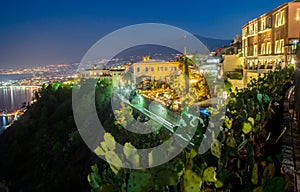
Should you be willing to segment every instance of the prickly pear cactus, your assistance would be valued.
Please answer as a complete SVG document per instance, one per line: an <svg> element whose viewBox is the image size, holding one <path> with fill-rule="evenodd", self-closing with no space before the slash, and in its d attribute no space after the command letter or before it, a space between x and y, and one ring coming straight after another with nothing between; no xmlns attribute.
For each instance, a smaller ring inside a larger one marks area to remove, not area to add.
<svg viewBox="0 0 300 192"><path fill-rule="evenodd" d="M243 125L242 130L244 134L249 134L247 133L251 132L252 128L252 124L249 122L244 122Z"/></svg>
<svg viewBox="0 0 300 192"><path fill-rule="evenodd" d="M216 188L222 188L224 184L223 183L222 181L218 180L214 183L214 184Z"/></svg>
<svg viewBox="0 0 300 192"><path fill-rule="evenodd" d="M151 172L154 177L154 181L157 185L164 186L173 186L178 184L179 183L184 171L184 166L185 166L179 159L175 159L167 163L151 169Z"/></svg>
<svg viewBox="0 0 300 192"><path fill-rule="evenodd" d="M109 133L105 133L104 137L104 141L100 143L100 146L99 146L94 150L97 155L100 156L105 156L106 162L107 160L110 164L110 166L114 173L117 174L120 169L121 168L117 165L122 165L122 161L118 155L114 150L115 150L116 144L114 137Z"/></svg>
<svg viewBox="0 0 300 192"><path fill-rule="evenodd" d="M199 176L194 172L191 170L189 169L185 171L183 178L183 184L184 192L199 192L201 188L203 182L200 176Z"/></svg>
<svg viewBox="0 0 300 192"><path fill-rule="evenodd" d="M228 127L226 128L231 129L232 125L232 119L226 118L225 117L224 122L225 127Z"/></svg>
<svg viewBox="0 0 300 192"><path fill-rule="evenodd" d="M131 165L135 167L139 166L140 162L140 158L138 152L137 154L137 149L130 143L125 143L124 147L123 152L126 158L126 161L131 163Z"/></svg>
<svg viewBox="0 0 300 192"><path fill-rule="evenodd" d="M151 190L153 186L153 178L151 174L152 173L140 172L135 171L131 172L128 180L127 191L128 192L146 192Z"/></svg>
<svg viewBox="0 0 300 192"><path fill-rule="evenodd" d="M234 138L235 137L229 136L226 140L226 144L227 146L235 148L234 147L236 146L236 142Z"/></svg>
<svg viewBox="0 0 300 192"><path fill-rule="evenodd" d="M212 155L213 155L218 158L222 157L221 156L222 145L220 141L216 139L215 138L211 144L211 148L210 148Z"/></svg>
<svg viewBox="0 0 300 192"><path fill-rule="evenodd" d="M100 186L101 188L100 184L102 180L101 179L99 175L98 169L97 165L95 165L90 168L92 168L92 172L88 175L88 181L90 185L93 188L91 189L100 190Z"/></svg>
<svg viewBox="0 0 300 192"><path fill-rule="evenodd" d="M209 182L215 182L217 181L216 174L216 167L209 167L205 169L203 173L203 180Z"/></svg>
<svg viewBox="0 0 300 192"><path fill-rule="evenodd" d="M253 117L249 117L248 120L252 125L253 127L255 123L255 121Z"/></svg>

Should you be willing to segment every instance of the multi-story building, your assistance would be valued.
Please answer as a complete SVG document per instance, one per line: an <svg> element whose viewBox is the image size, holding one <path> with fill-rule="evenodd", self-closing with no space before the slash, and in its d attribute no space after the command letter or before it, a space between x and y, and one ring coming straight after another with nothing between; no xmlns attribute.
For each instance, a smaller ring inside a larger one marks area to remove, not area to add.
<svg viewBox="0 0 300 192"><path fill-rule="evenodd" d="M148 57L143 57L143 61L132 64L133 72L133 83L136 84L139 82L143 81L143 79L157 80L166 81L166 78L173 75L177 75L179 68L180 63L176 61L163 61L153 60Z"/></svg>
<svg viewBox="0 0 300 192"><path fill-rule="evenodd" d="M106 79L110 79L108 80L112 81L114 87L119 85L120 81L120 75L121 77L125 70L125 68L124 66L112 67L105 69L97 69L97 68L95 65L93 69L89 69L83 70L79 73L79 77L84 78L96 78L101 80Z"/></svg>
<svg viewBox="0 0 300 192"><path fill-rule="evenodd" d="M242 28L242 52L244 60L244 65L245 69L273 69L279 66L284 67L290 64L295 64L294 56L296 45L299 41L300 35L300 0L290 2L287 2L272 10L246 23Z"/></svg>

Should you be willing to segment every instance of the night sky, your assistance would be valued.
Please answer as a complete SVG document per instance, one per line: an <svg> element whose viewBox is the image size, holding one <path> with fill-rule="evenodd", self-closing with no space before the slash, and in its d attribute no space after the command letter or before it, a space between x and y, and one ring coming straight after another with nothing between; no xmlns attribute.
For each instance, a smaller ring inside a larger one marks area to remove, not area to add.
<svg viewBox="0 0 300 192"><path fill-rule="evenodd" d="M140 1L132 0L114 1L88 0L80 2L76 1L58 0L45 1L39 0L0 0L0 68L19 68L51 64L79 62L87 50L103 36L113 31L126 26L141 23L162 23L176 26L190 32L201 36L222 39L233 39L235 35L241 33L241 27L248 21L264 13L269 11L286 2L286 0L252 0L204 1L200 0L194 1L174 1L154 0Z"/></svg>

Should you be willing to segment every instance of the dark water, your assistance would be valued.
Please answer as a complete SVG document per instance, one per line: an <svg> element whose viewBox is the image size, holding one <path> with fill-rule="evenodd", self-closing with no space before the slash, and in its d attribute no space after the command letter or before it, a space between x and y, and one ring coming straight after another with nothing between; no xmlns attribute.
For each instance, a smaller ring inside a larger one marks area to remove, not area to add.
<svg viewBox="0 0 300 192"><path fill-rule="evenodd" d="M9 87L0 87L0 132L1 134L1 129L2 127L7 125L13 120L13 116L5 117L4 118L3 113L6 114L14 112L21 108L23 103L25 102L26 104L31 102L34 94L32 93L38 88L34 87L27 87L21 86L23 87L17 86L11 86Z"/></svg>
<svg viewBox="0 0 300 192"><path fill-rule="evenodd" d="M9 124L12 119L3 117L1 114L3 112L7 114L8 113L14 112L22 107L22 103L29 103L31 102L33 97L33 92L38 88L32 87L26 87L12 86L10 87L0 87L0 124L0 128Z"/></svg>
<svg viewBox="0 0 300 192"><path fill-rule="evenodd" d="M27 87L11 86L9 87L4 87L0 88L0 99L1 97L0 104L0 111L13 112L20 108L24 102L29 103L32 101L33 93L34 90L37 88Z"/></svg>
<svg viewBox="0 0 300 192"><path fill-rule="evenodd" d="M6 82L11 80L12 81L24 79L26 79L33 76L31 75L33 74L10 74L8 75L4 74L0 74L0 82Z"/></svg>
<svg viewBox="0 0 300 192"><path fill-rule="evenodd" d="M37 88L32 87L8 86L9 87L2 86L4 87L0 87L0 133L2 127L5 126L12 120L11 117L5 117L1 114L4 113L11 113L21 108L23 103L29 103L32 101L33 93ZM5 82L14 81L23 79L27 79L33 75L27 74L22 74L20 75L0 75L0 82L4 83Z"/></svg>

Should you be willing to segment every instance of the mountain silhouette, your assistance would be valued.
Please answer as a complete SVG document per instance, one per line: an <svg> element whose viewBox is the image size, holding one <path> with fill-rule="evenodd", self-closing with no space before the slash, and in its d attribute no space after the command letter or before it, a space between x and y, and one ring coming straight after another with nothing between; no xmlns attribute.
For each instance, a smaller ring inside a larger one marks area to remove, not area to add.
<svg viewBox="0 0 300 192"><path fill-rule="evenodd" d="M222 47L230 45L230 44L232 40L228 40L218 39L203 37L198 35L193 35L196 37L211 51L215 51L216 48L222 48Z"/></svg>

